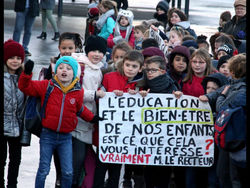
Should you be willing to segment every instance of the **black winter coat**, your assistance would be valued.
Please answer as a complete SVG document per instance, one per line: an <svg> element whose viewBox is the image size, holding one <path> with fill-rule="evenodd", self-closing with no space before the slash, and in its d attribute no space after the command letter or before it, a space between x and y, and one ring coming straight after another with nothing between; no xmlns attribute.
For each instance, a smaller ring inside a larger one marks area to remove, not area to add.
<svg viewBox="0 0 250 188"><path fill-rule="evenodd" d="M39 4L38 0L29 0L29 10L28 14L32 17L40 16L39 15ZM16 0L15 2L15 6L14 8L15 12L24 12L25 10L26 0Z"/></svg>
<svg viewBox="0 0 250 188"><path fill-rule="evenodd" d="M246 40L246 15L244 16L238 20L237 20L235 15L231 20L227 22L222 30L222 32L225 32L226 33L234 36L234 38L244 40Z"/></svg>

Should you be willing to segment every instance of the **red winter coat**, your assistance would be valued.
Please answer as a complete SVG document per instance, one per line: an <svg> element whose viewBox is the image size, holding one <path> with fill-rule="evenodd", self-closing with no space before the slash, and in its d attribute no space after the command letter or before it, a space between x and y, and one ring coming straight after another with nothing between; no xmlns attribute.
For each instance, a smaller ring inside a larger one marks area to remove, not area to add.
<svg viewBox="0 0 250 188"><path fill-rule="evenodd" d="M117 71L115 72L106 73L104 76L102 84L106 90L106 92L111 92L115 90L120 90L124 92L128 92L128 89L132 89L135 90L136 88L137 80L133 80L129 82L127 77L120 74L121 73Z"/></svg>
<svg viewBox="0 0 250 188"><path fill-rule="evenodd" d="M114 48L112 47L116 44L113 42L114 35L113 35L115 31L115 27L113 30L113 33L109 35L108 39L107 40L107 46L110 48ZM128 41L128 43L134 50L134 43L135 39L134 34L134 29L133 27ZM125 40L126 34L126 30L120 30L120 33L123 39L124 38Z"/></svg>
<svg viewBox="0 0 250 188"><path fill-rule="evenodd" d="M202 83L202 82L204 78L204 77L201 78L194 75L192 77L192 83L189 81L183 83L182 91L184 95L190 95L196 97L200 97L198 96L203 95L205 94L204 89L201 83Z"/></svg>
<svg viewBox="0 0 250 188"><path fill-rule="evenodd" d="M39 97L41 98L41 106L44 101L45 95L49 82L54 87L49 97L45 110L45 118L42 119L42 125L47 128L48 128L57 132L68 133L72 131L76 128L78 120L77 119L77 114L81 109L83 107L83 110L80 115L85 121L91 121L94 116L93 114L87 107L83 106L83 101L84 90L80 86L79 81L71 90L64 94L58 84L54 79L50 80L45 80L39 81L35 80L31 80L32 75L27 75L23 72L20 77L18 83L19 88L25 95Z"/></svg>

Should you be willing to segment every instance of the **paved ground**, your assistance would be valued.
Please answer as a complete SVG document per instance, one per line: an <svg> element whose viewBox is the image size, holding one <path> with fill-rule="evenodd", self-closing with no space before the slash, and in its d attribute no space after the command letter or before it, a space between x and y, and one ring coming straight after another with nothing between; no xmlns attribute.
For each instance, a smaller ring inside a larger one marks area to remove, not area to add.
<svg viewBox="0 0 250 188"><path fill-rule="evenodd" d="M218 23L218 18L220 13L226 10L230 10L233 15L234 13L232 8L233 0L221 0L225 4L218 4L216 0L205 1L205 0L196 1L194 0L191 5L190 14L191 27L196 31L197 35L204 34L210 37L216 30ZM48 38L44 41L36 38L41 32L41 17L37 17L33 27L32 35L29 47L32 56L29 58L35 61L34 75L34 79L37 79L39 71L43 66L48 67L50 57L58 55L58 42L51 40L54 34L51 26L48 23ZM65 0L64 13L60 19L55 15L60 32L72 31L77 32L84 36L86 16L85 16L84 10L86 10L86 4L87 0L76 0L76 4L72 4L69 0ZM29 188L34 187L35 176L38 167L39 153L39 139L33 135L30 147L24 147L22 151L22 161L20 169L18 181L19 181L18 188ZM139 0L129 0L129 3L133 9L135 16L134 26L138 24L144 19L150 19L155 6L152 6L159 1ZM4 41L12 37L15 19L15 14L13 10L13 4L14 0L4 0ZM55 170L52 162L50 173L46 180L46 188L53 188L55 179ZM77 12L84 13L83 15L77 16ZM131 2L140 2L140 4L133 3Z"/></svg>

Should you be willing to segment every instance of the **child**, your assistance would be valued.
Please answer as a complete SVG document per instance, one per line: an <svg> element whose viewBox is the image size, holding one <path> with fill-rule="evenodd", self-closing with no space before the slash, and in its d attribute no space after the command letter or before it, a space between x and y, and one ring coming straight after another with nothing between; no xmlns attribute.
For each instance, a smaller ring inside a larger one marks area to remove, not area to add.
<svg viewBox="0 0 250 188"><path fill-rule="evenodd" d="M185 46L176 46L168 56L169 60L167 74L173 79L178 90L181 90L183 83L182 81L186 75L188 68L189 63L190 53L189 49Z"/></svg>
<svg viewBox="0 0 250 188"><path fill-rule="evenodd" d="M116 3L112 1L108 0L102 0L100 4L99 2L99 10L102 14L97 21L96 24L97 29L100 31L98 35L98 36L102 37L107 40L107 39L109 36L113 31L113 29L115 26L116 20L115 22L117 15L117 10Z"/></svg>
<svg viewBox="0 0 250 188"><path fill-rule="evenodd" d="M112 61L111 59L108 63L108 68L106 69L102 69L103 76L105 73L112 72L113 72L117 70L117 66L120 61L122 61L122 60L124 56L128 51L132 50L131 46L129 46L129 45L126 41L122 41L124 42L119 43L113 47L112 54Z"/></svg>
<svg viewBox="0 0 250 188"><path fill-rule="evenodd" d="M230 74L228 66L228 60L232 57L228 55L224 55L226 56L223 56L218 60L217 69L220 73L224 74L225 76L229 78L230 76Z"/></svg>
<svg viewBox="0 0 250 188"><path fill-rule="evenodd" d="M175 26L171 28L169 35L169 40L167 46L168 44L168 53L170 53L175 46L181 45L182 41L183 38L185 34L184 30L181 27Z"/></svg>
<svg viewBox="0 0 250 188"><path fill-rule="evenodd" d="M233 49L231 45L229 44L225 44L221 46L220 46L217 51L217 53L218 61L222 56L227 55L228 55L232 57L233 55Z"/></svg>
<svg viewBox="0 0 250 188"><path fill-rule="evenodd" d="M137 81L138 81L144 78L141 72L144 59L143 60L143 55L139 52L135 50L130 50L132 51L127 52L123 59L121 65L116 72L105 73L102 84L103 84L103 89L108 92L114 92L118 96L122 96L124 92L129 92L130 94L134 94L140 89L136 87ZM119 182L121 166L120 164L115 164L101 163L98 157L95 173L94 185L93 188L102 187L104 186L104 181L106 172L108 169L109 175L106 187L119 187Z"/></svg>
<svg viewBox="0 0 250 188"><path fill-rule="evenodd" d="M229 106L238 106L242 105L245 106L244 101L246 100L241 96L246 96L246 54L239 54L229 59L228 64L229 62L229 68L232 79L230 80L230 84L222 87L213 92L199 97L200 101L211 103L216 106L216 112L219 112L222 107ZM237 184L241 187L247 187L247 179L246 166L238 166L237 163L233 163L233 161L228 152L223 150L219 150L218 164L217 168L217 172L219 176L220 183L221 183L223 188L227 185Z"/></svg>
<svg viewBox="0 0 250 188"><path fill-rule="evenodd" d="M98 21L99 15L99 9L97 7L93 7L88 10L88 15L86 16L88 16L86 20L85 36L85 43L87 39L90 35L97 35L97 30L95 26L97 19Z"/></svg>
<svg viewBox="0 0 250 188"><path fill-rule="evenodd" d="M199 35L198 37L197 35L196 43L198 44L198 48L204 47L202 48L205 48L209 53L209 44L206 39L207 39L207 36L203 35Z"/></svg>
<svg viewBox="0 0 250 188"><path fill-rule="evenodd" d="M71 132L77 127L77 113L85 120L89 122L95 122L98 118L88 108L83 105L83 100L84 92L80 85L77 75L78 68L78 64L76 60L70 56L63 56L57 60L55 67L55 76L50 80L35 81L31 80L32 76L32 70L35 62L29 61L25 64L24 72L21 75L18 84L19 89L25 93L26 95L40 97L42 105L43 104L48 84L52 85L53 89L49 97L45 111L45 116L42 120L43 128L40 137L40 159L39 166L36 177L35 187L44 187L45 180L50 170L50 164L53 152L56 150L58 154L61 166L61 185L64 187L71 187L73 174L72 163L72 137Z"/></svg>
<svg viewBox="0 0 250 188"><path fill-rule="evenodd" d="M136 25L134 29L135 44L134 45L136 50L142 50L142 42L144 39L144 33L146 32L147 28L143 25Z"/></svg>
<svg viewBox="0 0 250 188"><path fill-rule="evenodd" d="M80 34L71 32L65 32L60 35L58 48L60 53L59 54L59 55L50 59L51 62L50 65L46 71L45 69L45 76L44 78L49 80L50 79L54 76L54 69L56 62L60 57L65 56L71 56L72 53L78 52L82 52L82 46L83 48L82 42L82 38Z"/></svg>
<svg viewBox="0 0 250 188"><path fill-rule="evenodd" d="M80 82L84 90L84 104L93 114L97 114L96 99L103 97L105 94L105 92L97 89L100 87L103 76L102 77L101 67L104 65L101 61L103 57L106 52L107 47L106 40L101 37L92 35L87 40L85 48L85 54L79 53L72 53L72 57L76 59L80 65L81 69L81 75ZM92 144L93 124L90 123L78 118L78 123L76 129L72 131L73 158L73 179L72 188L81 185L80 179L81 179L82 168L84 167L84 162L86 155L87 151L87 147L92 147L88 144ZM94 175L88 172L87 176L92 176L92 181Z"/></svg>
<svg viewBox="0 0 250 188"><path fill-rule="evenodd" d="M167 21L168 19L167 14L169 9L169 5L167 1L163 0L159 1L159 2L156 7L156 11L153 16L154 16L154 18L158 20L158 21L163 23L164 27L164 29L165 29L167 25Z"/></svg>
<svg viewBox="0 0 250 188"><path fill-rule="evenodd" d="M122 10L120 11L119 12L116 21L116 23L112 34L110 34L107 40L107 43L109 48L113 48L113 46L122 40L124 40L129 43L129 44L133 49L134 47L134 42L135 38L134 37L134 33L133 20L134 16L131 10Z"/></svg>
<svg viewBox="0 0 250 188"><path fill-rule="evenodd" d="M0 137L1 145L1 152L0 157L1 161L0 165L1 173L0 187L5 187L4 178L4 174L7 156L7 152L9 153L9 160L7 182L7 187L17 187L17 181L20 163L21 163L21 149L22 149L20 141L22 128L23 128L21 112L24 107L24 101L25 97L23 93L18 89L17 85L19 77L22 71L22 64L24 60L25 56L24 47L23 49L22 45L10 39L4 43L4 114L3 133ZM9 151L7 151L8 147Z"/></svg>
<svg viewBox="0 0 250 188"><path fill-rule="evenodd" d="M220 16L219 23L218 31L221 32L222 32L223 29L225 25L229 20L230 22L232 15L231 17L231 12L229 11L225 11L223 12L222 12Z"/></svg>
<svg viewBox="0 0 250 188"><path fill-rule="evenodd" d="M211 72L212 67L211 62L211 58L207 50L206 50L202 48L198 49L192 54L190 58L190 62L188 67L188 71L186 76L183 81L183 86L182 88L183 94L198 97L204 94L204 90L201 84L201 83L205 76L207 76L212 73Z"/></svg>
<svg viewBox="0 0 250 188"><path fill-rule="evenodd" d="M80 34L71 32L65 32L60 35L58 48L60 53L59 54L58 56L54 57L53 57L49 60L51 61L49 67L47 68L42 69L42 73L44 74L44 79L50 80L54 75L55 66L56 62L60 57L65 56L71 56L72 53L78 52L82 52L82 36L81 38ZM56 169L56 180L55 184L56 188L59 188L61 184L60 182L61 176L61 169L58 155L56 151L55 151L53 157L54 155L54 162ZM42 74L41 79L43 76Z"/></svg>

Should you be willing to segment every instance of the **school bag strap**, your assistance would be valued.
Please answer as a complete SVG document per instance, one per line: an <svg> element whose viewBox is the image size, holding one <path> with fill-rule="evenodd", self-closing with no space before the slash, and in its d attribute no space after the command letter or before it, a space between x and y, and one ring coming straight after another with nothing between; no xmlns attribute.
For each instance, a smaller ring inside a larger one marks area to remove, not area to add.
<svg viewBox="0 0 250 188"><path fill-rule="evenodd" d="M48 101L48 99L50 95L54 88L50 83L50 80L49 82L45 96L45 97L40 113L41 119L44 118L45 118L45 111L46 105Z"/></svg>
<svg viewBox="0 0 250 188"><path fill-rule="evenodd" d="M82 105L81 109L77 112L77 116L80 116L84 109L84 105Z"/></svg>

